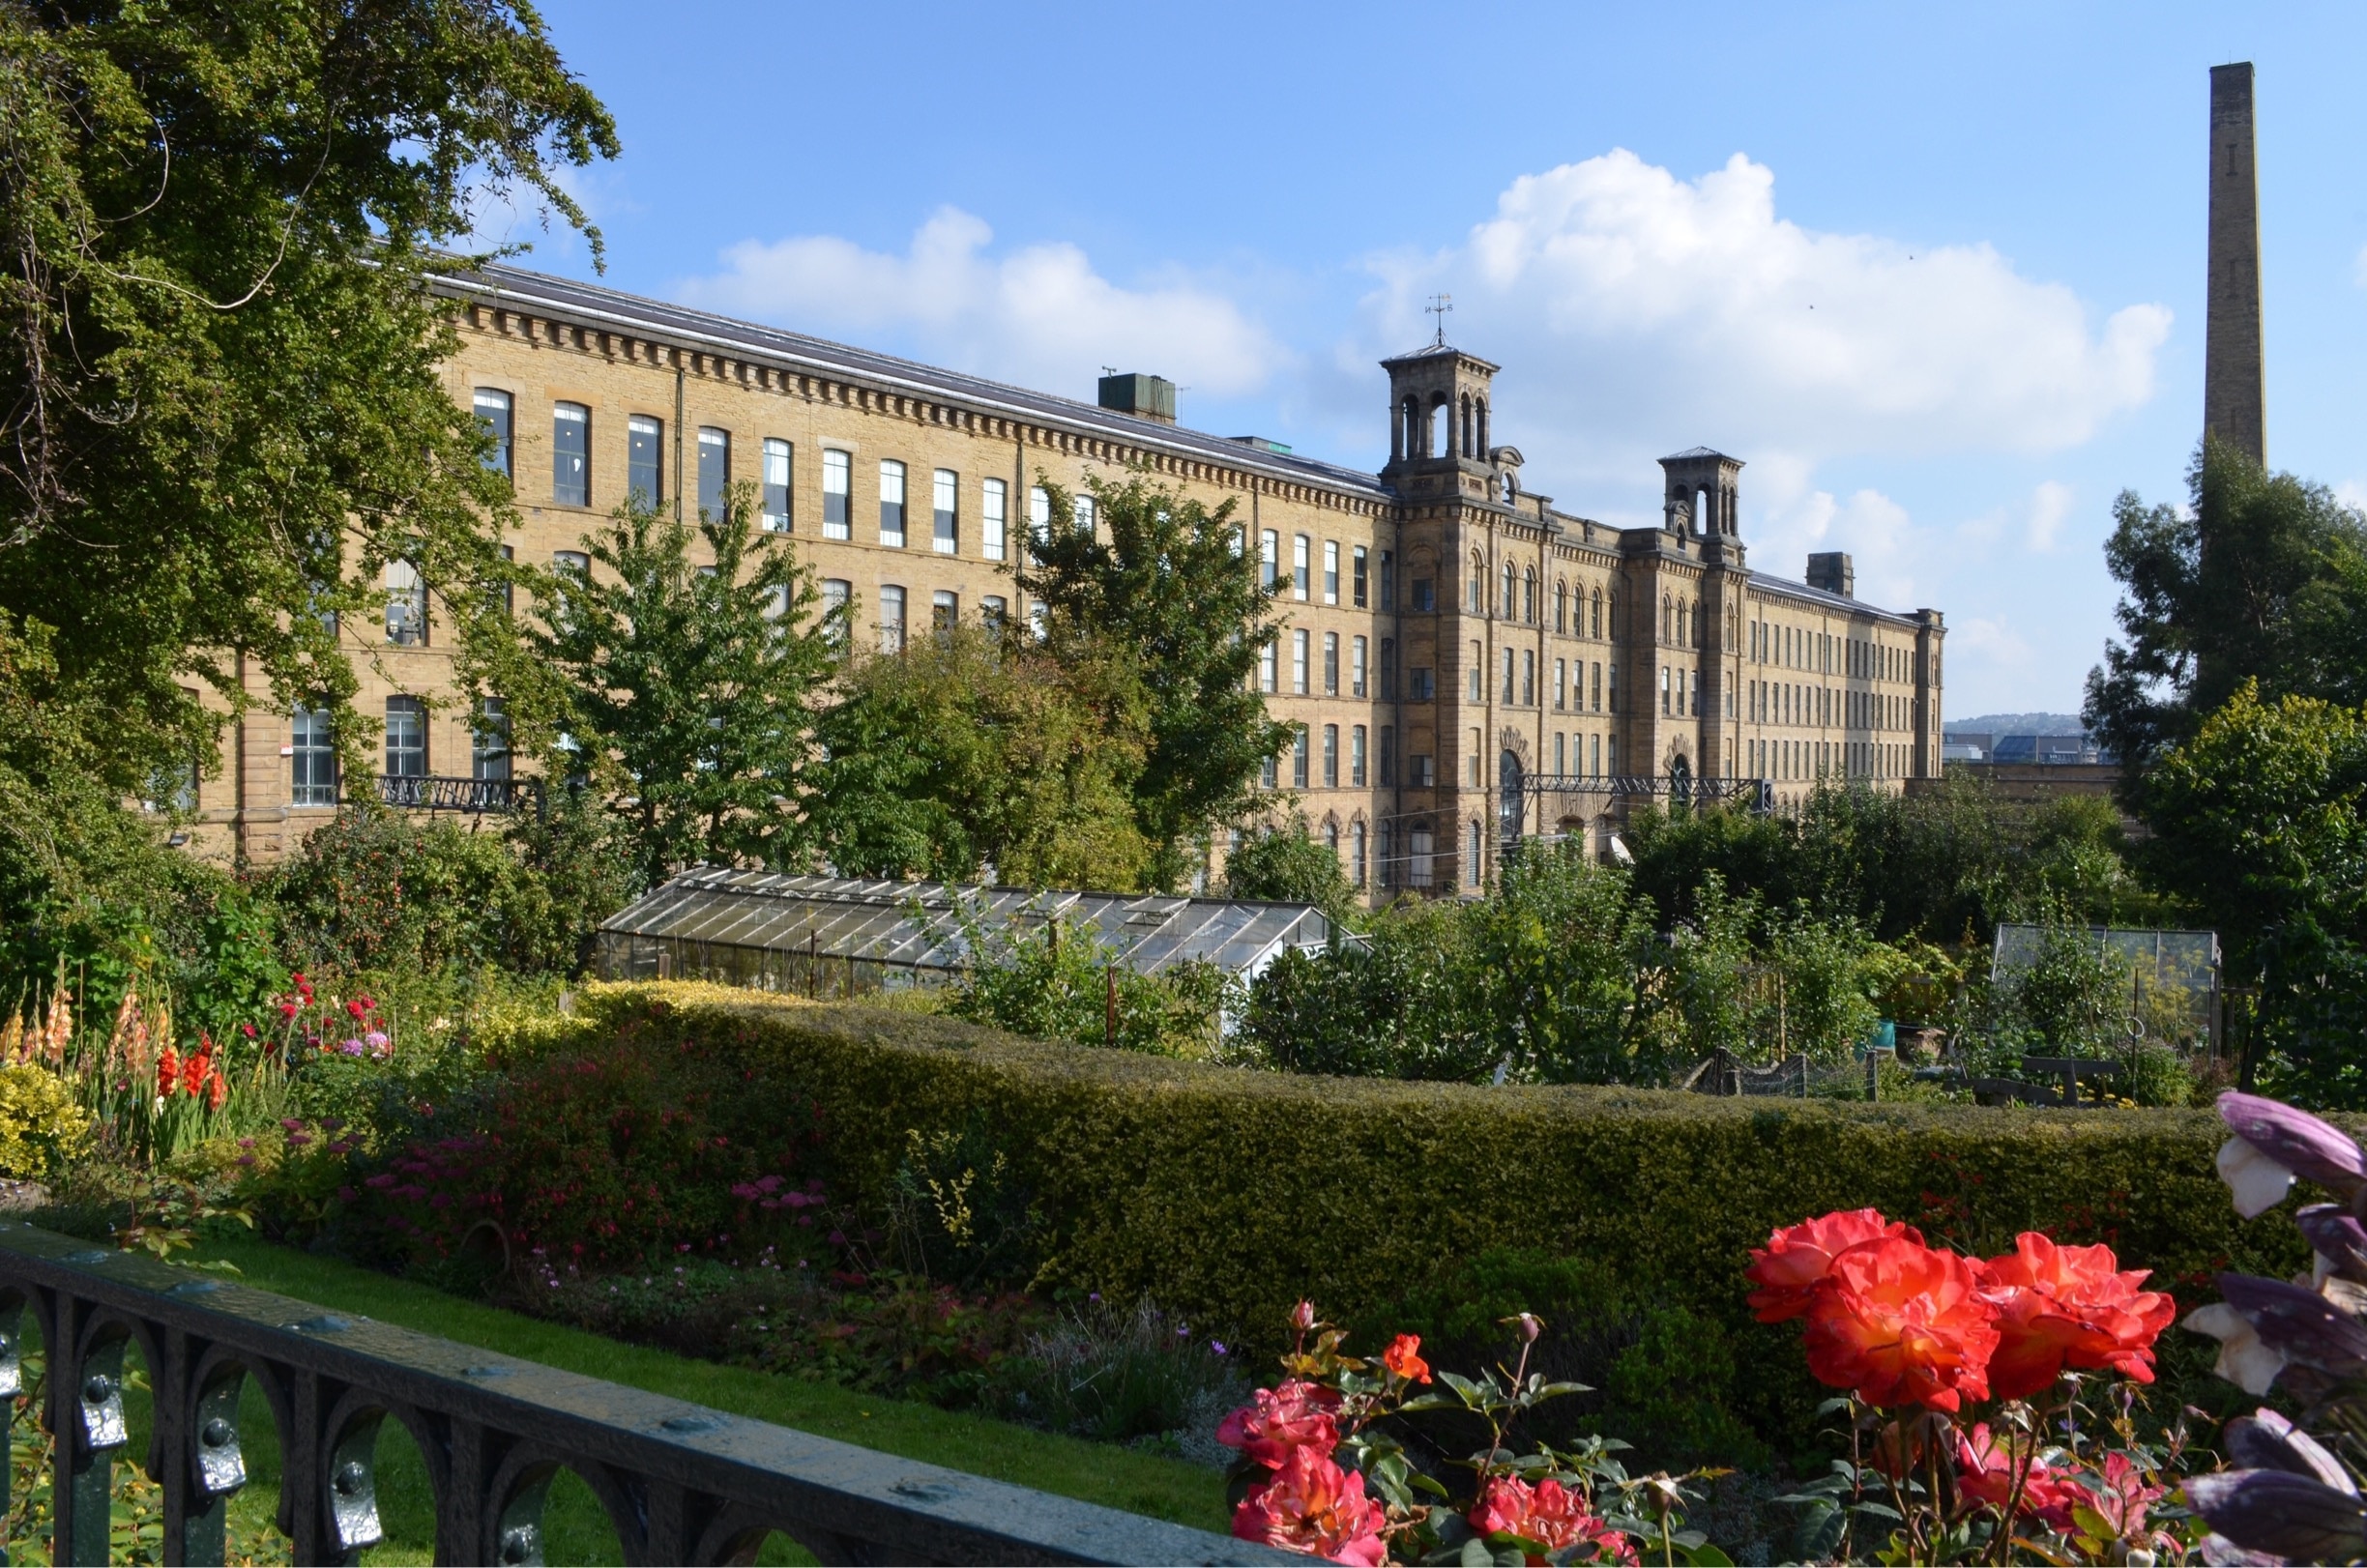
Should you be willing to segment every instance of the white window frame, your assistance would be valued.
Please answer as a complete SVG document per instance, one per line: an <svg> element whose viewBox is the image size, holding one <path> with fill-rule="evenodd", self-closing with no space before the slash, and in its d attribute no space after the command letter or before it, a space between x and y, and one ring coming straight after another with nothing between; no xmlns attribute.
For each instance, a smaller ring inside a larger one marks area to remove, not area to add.
<svg viewBox="0 0 2367 1568"><path fill-rule="evenodd" d="M932 548L936 554L957 555L959 541L958 473L951 469L935 469L932 478Z"/></svg>
<svg viewBox="0 0 2367 1568"><path fill-rule="evenodd" d="M842 449L827 448L822 451L823 537L827 539L851 540L851 486L852 453Z"/></svg>
<svg viewBox="0 0 2367 1568"><path fill-rule="evenodd" d="M879 495L879 542L884 548L905 548L907 537L908 485L906 465L900 460L881 459L877 469Z"/></svg>
<svg viewBox="0 0 2367 1568"><path fill-rule="evenodd" d="M793 498L794 448L791 442L778 438L765 438L762 444L762 527L768 532L788 533L793 531L794 502Z"/></svg>
<svg viewBox="0 0 2367 1568"><path fill-rule="evenodd" d="M981 494L980 532L981 555L989 562L1001 562L1007 559L1008 510L1008 484L1000 479L983 479Z"/></svg>

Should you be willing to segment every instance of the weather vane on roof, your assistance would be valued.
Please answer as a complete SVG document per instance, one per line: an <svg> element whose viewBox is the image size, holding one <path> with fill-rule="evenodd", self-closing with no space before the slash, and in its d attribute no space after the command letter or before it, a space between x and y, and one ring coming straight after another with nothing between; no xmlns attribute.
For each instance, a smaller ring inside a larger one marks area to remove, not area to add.
<svg viewBox="0 0 2367 1568"><path fill-rule="evenodd" d="M1432 303L1425 307L1425 312L1438 316L1437 329L1434 337L1434 347L1446 347L1444 333L1444 315L1453 308L1450 295L1442 293L1432 297Z"/></svg>

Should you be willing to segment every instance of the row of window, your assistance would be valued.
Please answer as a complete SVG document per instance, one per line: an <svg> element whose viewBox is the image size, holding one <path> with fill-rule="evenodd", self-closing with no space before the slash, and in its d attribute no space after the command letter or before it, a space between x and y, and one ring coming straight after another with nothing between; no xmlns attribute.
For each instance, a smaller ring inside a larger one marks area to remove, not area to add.
<svg viewBox="0 0 2367 1568"><path fill-rule="evenodd" d="M298 708L291 715L291 804L298 806L336 806L339 795L339 772L330 710ZM426 704L415 696L393 696L385 701L383 775L390 778L422 778L431 773ZM471 777L480 780L508 780L511 775L508 718L500 699L486 700L471 728Z"/></svg>
<svg viewBox="0 0 2367 1568"><path fill-rule="evenodd" d="M1823 673L1837 673L1862 679L1906 682L1914 678L1913 650L1864 639L1847 638L1756 619L1750 628L1750 660Z"/></svg>
<svg viewBox="0 0 2367 1568"><path fill-rule="evenodd" d="M1754 776L1784 782L1841 776L1885 779L1907 776L1914 748L1904 744L1869 741L1815 741L1775 739L1750 741L1750 754Z"/></svg>
<svg viewBox="0 0 2367 1568"><path fill-rule="evenodd" d="M590 506L592 458L591 411L579 403L553 404L552 498L557 505ZM638 504L656 508L667 499L662 419L637 414L627 417L626 489ZM764 529L792 533L795 449L789 440L766 437L761 444L759 508ZM730 430L702 426L696 431L697 505L703 516L721 518L734 476L734 438ZM822 537L851 540L854 515L854 456L847 450L826 447L822 452ZM965 512L961 476L954 470L939 468L930 475L929 541L936 553L961 554ZM908 546L908 465L885 458L877 464L878 543L894 549ZM511 395L496 389L476 390L474 411L490 443L484 461L515 482ZM1008 558L1008 481L989 477L979 480L975 496L978 553L990 562ZM1031 524L1042 537L1050 528L1050 499L1044 487L1031 487ZM1094 497L1074 497L1072 523L1087 532L1096 524Z"/></svg>
<svg viewBox="0 0 2367 1568"><path fill-rule="evenodd" d="M1302 601L1314 601L1316 544L1311 535L1300 533L1293 535L1291 564L1285 578L1280 556L1282 538L1278 530L1260 531L1261 583L1268 591ZM1357 608L1372 607L1372 553L1363 545L1354 545L1346 552L1348 603ZM1321 541L1321 603L1328 605L1341 604L1343 550L1336 540ZM1381 551L1379 565L1380 608L1394 610L1394 564L1392 551Z"/></svg>
<svg viewBox="0 0 2367 1568"><path fill-rule="evenodd" d="M1910 698L1904 695L1874 692L1836 692L1830 688L1781 682L1755 682L1750 683L1750 715L1755 721L1774 724L1823 727L1832 723L1837 699L1843 706L1843 719L1849 727L1888 730L1909 729Z"/></svg>
<svg viewBox="0 0 2367 1568"><path fill-rule="evenodd" d="M1617 593L1600 587L1573 589L1565 577L1554 585L1550 624L1557 634L1604 639L1617 625ZM1509 560L1501 566L1501 597L1495 608L1499 618L1535 624L1539 618L1539 582L1534 567L1516 567ZM1482 617L1490 612L1486 590L1488 575L1483 555L1474 550L1467 575L1467 607L1470 614ZM1425 580L1417 583L1417 597L1428 599ZM1425 611L1434 606L1425 601L1415 606Z"/></svg>

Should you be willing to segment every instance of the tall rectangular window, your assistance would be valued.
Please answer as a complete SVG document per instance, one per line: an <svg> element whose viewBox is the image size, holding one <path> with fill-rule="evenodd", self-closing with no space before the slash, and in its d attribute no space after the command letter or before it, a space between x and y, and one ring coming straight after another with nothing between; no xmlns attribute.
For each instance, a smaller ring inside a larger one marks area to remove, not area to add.
<svg viewBox="0 0 2367 1568"><path fill-rule="evenodd" d="M845 540L851 538L851 454L843 450L826 449L823 452L823 534L827 539Z"/></svg>
<svg viewBox="0 0 2367 1568"><path fill-rule="evenodd" d="M933 548L936 553L951 555L958 551L958 474L949 469L936 469L933 475L932 517L933 523Z"/></svg>
<svg viewBox="0 0 2367 1568"><path fill-rule="evenodd" d="M589 411L585 406L570 402L557 402L553 410L553 500L556 505L583 507L590 505L589 459Z"/></svg>
<svg viewBox="0 0 2367 1568"><path fill-rule="evenodd" d="M1604 711L1604 678L1603 665L1599 662L1593 664L1592 686L1592 711L1599 712Z"/></svg>
<svg viewBox="0 0 2367 1568"><path fill-rule="evenodd" d="M329 709L296 709L291 715L292 805L333 807L337 803L338 770Z"/></svg>
<svg viewBox="0 0 2367 1568"><path fill-rule="evenodd" d="M1292 690L1294 694L1306 695L1309 691L1310 636L1304 628L1292 631L1293 662Z"/></svg>
<svg viewBox="0 0 2367 1568"><path fill-rule="evenodd" d="M1369 871L1367 827L1362 821L1352 823L1349 830L1350 852L1350 878L1353 886L1359 888L1366 886Z"/></svg>
<svg viewBox="0 0 2367 1568"><path fill-rule="evenodd" d="M820 594L821 624L826 640L833 647L842 651L848 646L847 623L851 614L852 583L842 579L823 579Z"/></svg>
<svg viewBox="0 0 2367 1568"><path fill-rule="evenodd" d="M981 596L980 603L981 623L988 631L999 636L1007 629L1008 618L1008 604L1006 596L989 595Z"/></svg>
<svg viewBox="0 0 2367 1568"><path fill-rule="evenodd" d="M1414 827L1408 834L1407 885L1417 889L1428 889L1434 882L1434 834L1428 827Z"/></svg>
<svg viewBox="0 0 2367 1568"><path fill-rule="evenodd" d="M1339 601L1340 557L1339 546L1336 541L1326 540L1323 547L1324 565L1323 603L1335 606Z"/></svg>
<svg viewBox="0 0 2367 1568"><path fill-rule="evenodd" d="M1555 739L1555 774L1565 774L1567 770L1566 745L1567 736L1565 732L1557 732Z"/></svg>
<svg viewBox="0 0 2367 1568"><path fill-rule="evenodd" d="M726 430L702 426L697 433L698 468L698 505L701 515L717 522L723 518L727 508L730 479L730 435Z"/></svg>
<svg viewBox="0 0 2367 1568"><path fill-rule="evenodd" d="M397 646L424 646L426 641L426 602L424 586L416 567L410 562L395 560L387 563L383 572L387 597L385 618L388 642Z"/></svg>
<svg viewBox="0 0 2367 1568"><path fill-rule="evenodd" d="M1521 703L1525 706L1534 706L1536 698L1535 687L1535 656L1533 650L1524 650L1521 655Z"/></svg>
<svg viewBox="0 0 2367 1568"><path fill-rule="evenodd" d="M426 726L424 706L418 697L394 696L385 700L385 776L392 778L424 778L427 772Z"/></svg>
<svg viewBox="0 0 2367 1568"><path fill-rule="evenodd" d="M1075 532L1081 537L1090 537L1094 535L1097 518L1097 504L1095 497L1089 494L1078 494L1072 498L1072 524Z"/></svg>
<svg viewBox="0 0 2367 1568"><path fill-rule="evenodd" d="M1435 580L1427 577L1418 577L1413 580L1411 587L1412 610L1417 613L1429 613L1435 610Z"/></svg>
<svg viewBox="0 0 2367 1568"><path fill-rule="evenodd" d="M958 594L943 590L932 593L931 629L940 634L950 633L959 622Z"/></svg>
<svg viewBox="0 0 2367 1568"><path fill-rule="evenodd" d="M1338 784L1339 751L1339 728L1335 723L1324 726L1322 745L1322 779L1324 788L1336 788Z"/></svg>
<svg viewBox="0 0 2367 1568"><path fill-rule="evenodd" d="M503 699L487 698L482 705L472 728L471 761L472 778L485 781L509 779L512 774L509 737L509 720Z"/></svg>
<svg viewBox="0 0 2367 1568"><path fill-rule="evenodd" d="M1351 638L1350 656L1351 696L1362 699L1368 695L1367 661L1368 640L1363 635L1358 635Z"/></svg>
<svg viewBox="0 0 2367 1568"><path fill-rule="evenodd" d="M1030 520L1031 537L1038 550L1049 541L1051 511L1049 493L1044 486L1032 486L1030 490Z"/></svg>
<svg viewBox="0 0 2367 1568"><path fill-rule="evenodd" d="M990 479L983 481L981 505L981 553L986 561L1001 562L1007 559L1008 487L1005 480Z"/></svg>
<svg viewBox="0 0 2367 1568"><path fill-rule="evenodd" d="M663 503L663 421L654 417L633 414L628 421L628 491L634 505L646 508L656 508Z"/></svg>
<svg viewBox="0 0 2367 1568"><path fill-rule="evenodd" d="M792 532L793 446L789 441L768 437L763 444L762 525L768 531L781 533Z"/></svg>
<svg viewBox="0 0 2367 1568"><path fill-rule="evenodd" d="M880 646L883 653L896 653L903 651L906 641L906 593L902 587L883 584L879 590Z"/></svg>
<svg viewBox="0 0 2367 1568"><path fill-rule="evenodd" d="M1368 552L1366 546L1355 546L1352 553L1352 602L1356 608L1368 608Z"/></svg>
<svg viewBox="0 0 2367 1568"><path fill-rule="evenodd" d="M1269 790L1277 788L1279 783L1278 759L1273 756L1269 756L1263 759L1261 777L1263 786Z"/></svg>
<svg viewBox="0 0 2367 1568"><path fill-rule="evenodd" d="M1378 782L1383 787L1393 787L1396 782L1396 759L1393 726L1381 726L1379 734L1379 756Z"/></svg>
<svg viewBox="0 0 2367 1568"><path fill-rule="evenodd" d="M1408 758L1410 782L1413 787L1425 789L1435 787L1436 777L1435 755L1430 753L1413 753Z"/></svg>
<svg viewBox="0 0 2367 1568"><path fill-rule="evenodd" d="M1271 640L1260 650L1259 680L1259 690L1271 695L1277 692L1278 643Z"/></svg>
<svg viewBox="0 0 2367 1568"><path fill-rule="evenodd" d="M1430 666L1414 666L1408 672L1408 701L1426 702L1436 699L1435 669Z"/></svg>
<svg viewBox="0 0 2367 1568"><path fill-rule="evenodd" d="M1323 636L1323 689L1326 695L1337 695L1339 688L1339 663L1340 642L1338 634L1327 631Z"/></svg>
<svg viewBox="0 0 2367 1568"><path fill-rule="evenodd" d="M1567 661L1557 658L1555 662L1554 706L1557 711L1564 711L1566 707L1566 688Z"/></svg>
<svg viewBox="0 0 2367 1568"><path fill-rule="evenodd" d="M1594 776L1602 776L1602 761L1601 737L1597 735L1588 739L1589 761L1589 772Z"/></svg>
<svg viewBox="0 0 2367 1568"><path fill-rule="evenodd" d="M882 460L879 466L879 520L880 543L886 547L902 548L905 544L906 475L905 464L895 460Z"/></svg>
<svg viewBox="0 0 2367 1568"><path fill-rule="evenodd" d="M1350 731L1350 786L1363 788L1367 782L1367 731L1364 725L1354 725Z"/></svg>
<svg viewBox="0 0 2367 1568"><path fill-rule="evenodd" d="M1501 678L1502 701L1506 707L1514 703L1516 694L1514 678L1515 666L1515 654L1512 649L1505 647L1502 651L1502 665Z"/></svg>
<svg viewBox="0 0 2367 1568"><path fill-rule="evenodd" d="M1468 886L1476 887L1480 886L1482 878L1483 831L1481 825L1475 821L1469 825L1467 834L1468 848L1464 881Z"/></svg>
<svg viewBox="0 0 2367 1568"><path fill-rule="evenodd" d="M1467 783L1474 788L1482 784L1482 741L1480 730L1474 728L1468 732Z"/></svg>
<svg viewBox="0 0 2367 1568"><path fill-rule="evenodd" d="M1303 790L1309 787L1310 753L1310 739L1307 725L1298 725L1295 730L1292 753L1292 788Z"/></svg>
<svg viewBox="0 0 2367 1568"><path fill-rule="evenodd" d="M1292 585L1294 596L1302 601L1309 599L1311 585L1311 538L1306 534L1294 535L1293 572Z"/></svg>
<svg viewBox="0 0 2367 1568"><path fill-rule="evenodd" d="M1279 572L1279 533L1273 530L1263 530L1260 537L1261 550L1261 586L1270 592L1275 589Z"/></svg>
<svg viewBox="0 0 2367 1568"><path fill-rule="evenodd" d="M512 401L509 392L492 389L479 388L474 391L473 407L481 431L493 443L483 457L483 466L514 479L513 459Z"/></svg>

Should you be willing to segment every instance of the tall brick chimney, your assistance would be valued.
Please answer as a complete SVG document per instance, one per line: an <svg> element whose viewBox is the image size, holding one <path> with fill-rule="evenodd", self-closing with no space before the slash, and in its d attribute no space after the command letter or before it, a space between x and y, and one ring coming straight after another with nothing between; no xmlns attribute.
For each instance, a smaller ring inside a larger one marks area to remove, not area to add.
<svg viewBox="0 0 2367 1568"><path fill-rule="evenodd" d="M2256 175L2253 65L2242 62L2211 68L2205 424L2207 433L2265 466L2265 411L2259 224Z"/></svg>

